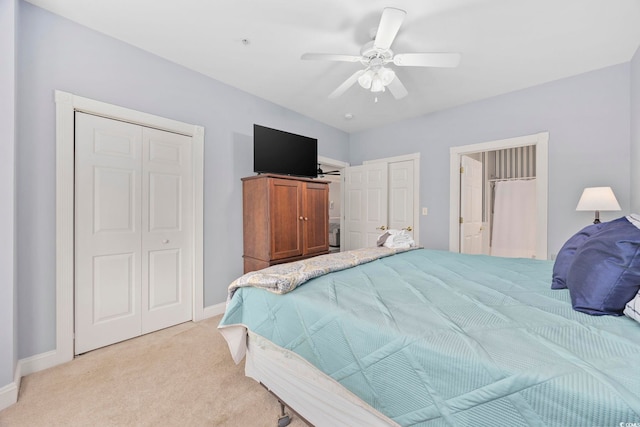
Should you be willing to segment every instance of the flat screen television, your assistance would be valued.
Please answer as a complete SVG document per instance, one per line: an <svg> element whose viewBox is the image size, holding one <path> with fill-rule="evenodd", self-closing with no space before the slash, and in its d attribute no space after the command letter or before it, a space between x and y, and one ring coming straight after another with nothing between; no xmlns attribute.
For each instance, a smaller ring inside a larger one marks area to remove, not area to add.
<svg viewBox="0 0 640 427"><path fill-rule="evenodd" d="M254 173L271 173L304 177L317 177L317 139L291 133L254 124Z"/></svg>

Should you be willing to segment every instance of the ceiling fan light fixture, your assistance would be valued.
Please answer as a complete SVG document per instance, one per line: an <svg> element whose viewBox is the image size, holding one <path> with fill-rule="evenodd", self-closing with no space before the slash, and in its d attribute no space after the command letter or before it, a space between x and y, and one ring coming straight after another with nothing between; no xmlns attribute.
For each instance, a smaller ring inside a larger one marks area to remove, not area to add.
<svg viewBox="0 0 640 427"><path fill-rule="evenodd" d="M382 67L377 73L380 78L381 81L384 86L388 86L393 80L396 76L394 71L391 69Z"/></svg>
<svg viewBox="0 0 640 427"><path fill-rule="evenodd" d="M375 74L372 80L371 85L371 92L377 93L378 92L383 92L385 89L385 85L384 85L382 80L378 74Z"/></svg>
<svg viewBox="0 0 640 427"><path fill-rule="evenodd" d="M361 75L358 79L358 84L359 82L360 86L366 89L370 89L372 85L372 82L374 74L372 70L367 70L366 72Z"/></svg>
<svg viewBox="0 0 640 427"><path fill-rule="evenodd" d="M360 62L364 68L355 72L329 94L329 99L337 98L343 94L357 82L361 87L374 93L385 92L387 87L396 101L409 95L407 89L393 70L384 66L388 64L405 67L457 67L460 61L460 54L451 52L401 53L397 55L390 49L406 15L406 11L392 7L383 8L382 15L377 29L372 29L370 35L373 39L360 48L360 55L354 55L323 53L306 53L302 55L301 59L323 60L349 62Z"/></svg>

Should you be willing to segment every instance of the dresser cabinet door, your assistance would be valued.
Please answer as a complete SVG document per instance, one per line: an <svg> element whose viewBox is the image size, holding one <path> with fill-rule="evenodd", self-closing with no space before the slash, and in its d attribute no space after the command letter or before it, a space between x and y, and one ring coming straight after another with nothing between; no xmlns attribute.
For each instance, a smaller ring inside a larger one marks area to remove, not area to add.
<svg viewBox="0 0 640 427"><path fill-rule="evenodd" d="M328 184L304 183L305 189L303 192L303 254L312 254L328 251L328 217L329 213L328 200Z"/></svg>
<svg viewBox="0 0 640 427"><path fill-rule="evenodd" d="M303 253L302 237L303 227L303 218L301 210L303 202L302 192L303 188L303 184L297 181L282 179L270 179L270 209L271 249L271 259L275 260L302 255Z"/></svg>

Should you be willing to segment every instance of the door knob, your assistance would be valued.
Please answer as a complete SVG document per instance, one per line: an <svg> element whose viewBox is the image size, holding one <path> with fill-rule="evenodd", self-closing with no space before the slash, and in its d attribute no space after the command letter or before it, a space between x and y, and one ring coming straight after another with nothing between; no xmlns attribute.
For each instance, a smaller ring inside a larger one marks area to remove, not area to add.
<svg viewBox="0 0 640 427"><path fill-rule="evenodd" d="M408 231L412 231L412 227L410 226L407 227L402 229Z"/></svg>
<svg viewBox="0 0 640 427"><path fill-rule="evenodd" d="M377 230L381 230L383 231L387 229L388 228L384 225L383 225L379 227L376 227Z"/></svg>
<svg viewBox="0 0 640 427"><path fill-rule="evenodd" d="M168 244L170 241L167 239L165 239L161 242L164 244Z"/></svg>
<svg viewBox="0 0 640 427"><path fill-rule="evenodd" d="M308 219L308 217L304 217L304 220L307 221Z"/></svg>
<svg viewBox="0 0 640 427"><path fill-rule="evenodd" d="M299 220L303 220L304 219L301 215L299 218Z"/></svg>

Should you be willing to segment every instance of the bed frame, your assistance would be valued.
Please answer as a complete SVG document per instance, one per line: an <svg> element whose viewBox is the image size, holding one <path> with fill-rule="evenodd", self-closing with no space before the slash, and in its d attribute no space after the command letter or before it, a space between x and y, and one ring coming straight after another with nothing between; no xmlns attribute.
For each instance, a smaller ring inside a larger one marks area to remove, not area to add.
<svg viewBox="0 0 640 427"><path fill-rule="evenodd" d="M337 427L352 427L356 425L364 425L372 427L400 426L370 406L330 377L323 373L297 354L280 347L259 335L247 331L247 348L245 364L245 374L263 385L281 404L281 415L278 421L278 427L287 426L292 418L285 412L285 406L311 427L315 424L330 425Z"/></svg>

